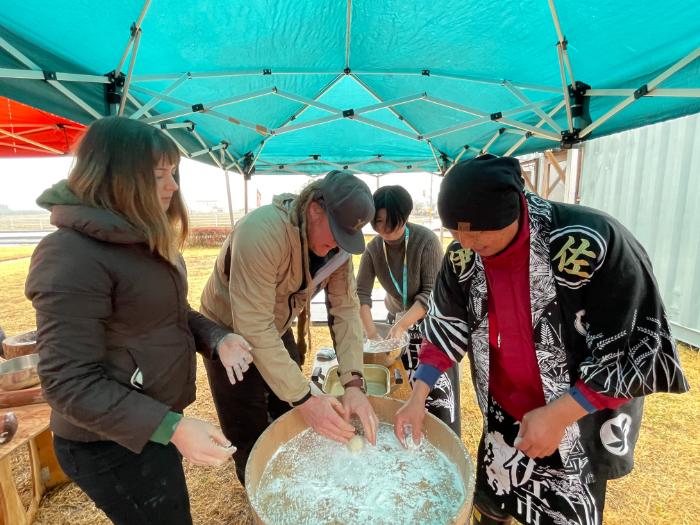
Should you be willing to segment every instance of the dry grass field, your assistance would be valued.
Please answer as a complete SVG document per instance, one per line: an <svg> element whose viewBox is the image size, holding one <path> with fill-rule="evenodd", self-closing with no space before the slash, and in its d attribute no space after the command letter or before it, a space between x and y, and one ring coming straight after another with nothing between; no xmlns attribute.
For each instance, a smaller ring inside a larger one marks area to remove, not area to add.
<svg viewBox="0 0 700 525"><path fill-rule="evenodd" d="M654 395L647 400L641 435L637 448L635 471L625 479L610 482L604 523L611 525L692 525L700 523L700 499L696 496L700 481L700 436L697 428L700 417L700 395L695 387L690 393L682 396ZM252 523L244 491L237 482L232 464L219 469L185 465L195 525L227 525ZM24 297L23 288L32 248L8 248L0 247L0 323L9 336L34 328L34 315L30 304ZM43 525L101 525L110 523L105 517L76 486L70 484L51 492L43 499L35 523ZM185 254L188 263L191 305L197 309L202 287L211 270L217 249L190 249ZM465 444L474 456L481 426L481 417L476 406L468 374L463 372L462 391L462 433ZM188 415L215 421L216 417L203 368L200 364L198 379L198 401L187 410ZM696 387L700 382L700 353L684 346L681 350L681 358L691 384ZM30 489L26 454L16 453L12 466L27 500ZM331 345L327 329L314 327L312 331L313 348Z"/></svg>

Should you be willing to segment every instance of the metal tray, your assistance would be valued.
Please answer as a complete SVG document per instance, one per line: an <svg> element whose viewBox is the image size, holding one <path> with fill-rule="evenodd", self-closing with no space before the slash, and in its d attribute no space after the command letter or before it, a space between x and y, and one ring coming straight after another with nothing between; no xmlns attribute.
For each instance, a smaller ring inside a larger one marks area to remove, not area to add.
<svg viewBox="0 0 700 525"><path fill-rule="evenodd" d="M363 374L365 379L368 395L381 396L387 395L390 391L391 387L390 374L387 368L379 365L365 364L363 367ZM339 379L338 370L338 366L334 366L329 369L325 379L323 379L322 389L325 393L336 396L344 394L344 389Z"/></svg>

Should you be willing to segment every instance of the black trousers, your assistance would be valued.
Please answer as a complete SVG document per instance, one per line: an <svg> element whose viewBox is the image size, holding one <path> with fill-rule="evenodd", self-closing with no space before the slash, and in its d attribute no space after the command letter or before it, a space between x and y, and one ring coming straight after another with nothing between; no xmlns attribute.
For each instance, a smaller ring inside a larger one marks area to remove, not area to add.
<svg viewBox="0 0 700 525"><path fill-rule="evenodd" d="M115 525L191 525L190 504L180 453L173 444L165 445L148 442L139 455L112 441L102 441L86 443L69 440L54 435L55 452L60 465L66 474L86 493Z"/></svg>
<svg viewBox="0 0 700 525"><path fill-rule="evenodd" d="M243 381L231 386L225 370L220 361L209 360L205 358L204 362L210 387L221 428L226 437L237 447L234 457L237 475L241 483L245 485L245 469L249 454L255 442L272 421L291 409L289 404L279 399L271 390L254 365L245 373ZM281 339L290 356L299 365L300 357L292 331L287 329Z"/></svg>

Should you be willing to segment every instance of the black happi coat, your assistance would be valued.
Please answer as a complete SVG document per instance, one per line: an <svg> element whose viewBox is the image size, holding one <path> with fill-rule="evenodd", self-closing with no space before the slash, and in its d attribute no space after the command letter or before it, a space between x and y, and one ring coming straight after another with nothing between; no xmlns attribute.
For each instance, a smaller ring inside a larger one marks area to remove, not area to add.
<svg viewBox="0 0 700 525"><path fill-rule="evenodd" d="M560 445L561 467L555 475L588 483L598 479L613 479L627 474L632 468L634 447L638 437L644 396L654 392L684 392L688 389L646 252L629 231L611 216L589 208L552 202L526 192L530 224L530 298L535 348L546 402L560 398L580 378L595 391L608 396L634 399L615 410L604 409L584 417L567 429ZM428 315L422 325L423 335L457 363L468 353L479 405L484 415L484 436L488 437L491 426L498 426L503 417L488 392L489 364L487 282L481 258L454 241L447 250L430 302Z"/></svg>

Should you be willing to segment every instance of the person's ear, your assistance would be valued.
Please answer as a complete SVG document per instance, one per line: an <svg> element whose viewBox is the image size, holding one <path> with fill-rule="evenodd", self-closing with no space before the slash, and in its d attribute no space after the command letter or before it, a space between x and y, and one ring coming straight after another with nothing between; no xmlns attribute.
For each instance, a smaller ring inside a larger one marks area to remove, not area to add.
<svg viewBox="0 0 700 525"><path fill-rule="evenodd" d="M309 205L308 210L309 210L310 218L315 221L317 221L323 217L324 211L320 204L316 201L312 201Z"/></svg>

